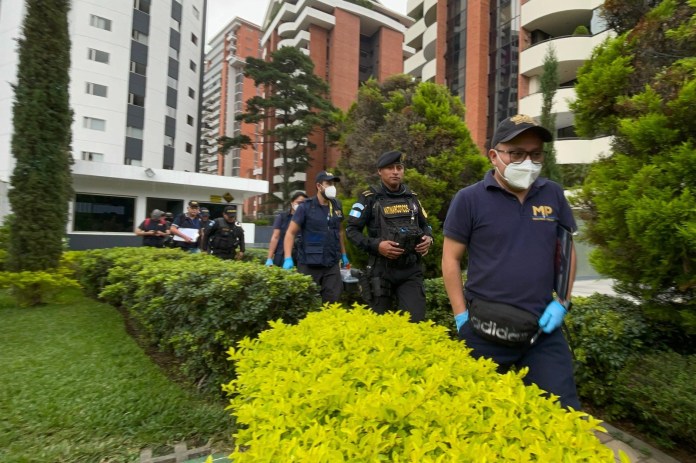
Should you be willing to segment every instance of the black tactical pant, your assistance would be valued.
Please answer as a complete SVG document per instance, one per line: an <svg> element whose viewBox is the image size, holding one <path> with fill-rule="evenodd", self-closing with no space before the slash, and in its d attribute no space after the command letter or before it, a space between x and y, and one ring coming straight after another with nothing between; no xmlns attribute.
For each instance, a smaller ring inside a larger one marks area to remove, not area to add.
<svg viewBox="0 0 696 463"><path fill-rule="evenodd" d="M343 289L343 284L340 273L340 269L338 263L332 267L314 266L308 266L305 264L298 263L297 268L298 272L312 277L313 281L320 287L320 294L323 302L331 302L329 303L339 302Z"/></svg>
<svg viewBox="0 0 696 463"><path fill-rule="evenodd" d="M423 274L421 261L414 259L409 263L405 263L380 257L377 260L371 277L380 279L382 295L378 297L375 293L376 288L373 284L371 309L377 313L383 314L387 311L397 309L409 314L411 322L419 322L425 320L426 301L423 283ZM396 307L394 307L394 298L396 298Z"/></svg>

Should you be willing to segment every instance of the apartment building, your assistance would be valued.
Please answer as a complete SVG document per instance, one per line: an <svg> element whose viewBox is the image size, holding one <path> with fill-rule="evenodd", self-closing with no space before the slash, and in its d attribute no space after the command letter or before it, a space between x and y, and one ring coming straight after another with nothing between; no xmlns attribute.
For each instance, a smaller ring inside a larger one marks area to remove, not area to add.
<svg viewBox="0 0 696 463"><path fill-rule="evenodd" d="M390 10L378 2L364 2L341 0L271 0L264 21L261 42L265 58L280 47L289 46L297 47L311 58L315 66L315 73L326 80L330 87L330 99L335 106L346 111L356 99L360 84L371 77L382 80L389 76L403 72L403 61L413 53L412 48L404 45L404 33L414 20ZM298 173L292 180L306 185L306 190L312 195L315 191L314 178L319 171L336 167L340 153L326 144L322 135L318 134L310 140L318 146L311 152L312 164L306 173ZM263 159L263 170L265 178L271 183L270 190L276 192L281 179L279 172L282 163L270 143L266 143Z"/></svg>
<svg viewBox="0 0 696 463"><path fill-rule="evenodd" d="M155 208L176 213L181 212L186 201L198 200L215 211L228 203L241 205L245 199L268 191L266 181L226 177L214 178L198 173L203 52L206 0L74 0L69 15L71 42L71 68L70 101L74 112L72 147L75 163L72 168L75 197L71 204L68 231L71 246L76 249L137 244L140 240L133 235L134 228ZM0 88L0 118L10 122L13 93L9 83L15 80L17 61L16 50L9 46L0 50L0 74L4 83ZM6 123L0 130L0 214L10 213L7 191L14 163L10 148L13 127ZM8 45L21 34L21 25L25 11L24 1L0 2L0 39ZM252 238L254 230L246 230Z"/></svg>
<svg viewBox="0 0 696 463"><path fill-rule="evenodd" d="M466 109L465 120L475 143L484 151L496 122L517 112L517 90L519 18L519 0L476 1L456 0L408 0L407 14L417 22L407 31L405 43L417 52L405 61L405 72L413 75L422 80L445 85L464 102Z"/></svg>
<svg viewBox="0 0 696 463"><path fill-rule="evenodd" d="M406 32L405 44L415 49L415 53L405 61L404 70L422 80L444 84L463 101L466 107L465 120L475 142L484 153L494 129L500 120L519 112L539 117L541 113L541 95L539 91L539 81L547 48L554 46L559 64L561 87L556 95L553 108L558 129L556 146L558 163L580 163L589 162L608 150L608 140L574 140L573 118L568 108L568 101L574 98L573 85L579 66L591 56L592 48L602 42L608 33L597 12L603 0L565 0L561 2L551 2L547 0L493 0L489 1L445 0L408 0L407 14L416 21ZM581 36L573 35L579 25L587 27L589 35Z"/></svg>
<svg viewBox="0 0 696 463"><path fill-rule="evenodd" d="M244 111L247 100L260 94L260 89L256 87L252 79L244 77L244 68L247 57L261 58L260 44L261 32L260 26L239 18L234 18L218 33L209 42L210 48L205 57L202 118L203 122L200 169L202 173L254 179L261 179L262 170L263 140L263 129L261 124L248 124L236 120L235 116ZM233 148L225 155L219 148L218 139L223 136L234 137L242 134L246 135L253 141L250 146L242 148ZM243 213L254 216L257 212L258 198L247 199Z"/></svg>
<svg viewBox="0 0 696 463"><path fill-rule="evenodd" d="M566 0L562 2L550 2L542 0L523 0L520 15L521 38L520 42L519 75L519 107L521 112L538 118L541 114L542 102L540 83L545 57L551 47L554 51L557 59L560 86L554 97L552 110L556 117L556 140L554 145L558 164L589 163L596 160L601 156L610 154L610 137L601 137L589 140L577 137L574 130L574 118L568 104L576 98L574 87L579 67L590 57L593 49L604 41L611 33L598 12L604 0Z"/></svg>

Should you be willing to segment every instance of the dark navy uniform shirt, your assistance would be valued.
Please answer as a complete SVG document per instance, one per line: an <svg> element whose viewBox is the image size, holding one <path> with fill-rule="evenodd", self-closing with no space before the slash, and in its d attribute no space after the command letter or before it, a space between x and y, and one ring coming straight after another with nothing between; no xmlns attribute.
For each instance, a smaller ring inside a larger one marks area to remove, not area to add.
<svg viewBox="0 0 696 463"><path fill-rule="evenodd" d="M494 178L492 169L482 181L461 190L456 194L450 206L443 228L444 236L466 245L468 254L468 265L465 295L468 300L478 297L486 300L510 304L540 314L552 298L554 278L554 265L558 223L574 231L576 226L571 210L560 185L545 178L535 180L522 205L515 196L501 187Z"/></svg>

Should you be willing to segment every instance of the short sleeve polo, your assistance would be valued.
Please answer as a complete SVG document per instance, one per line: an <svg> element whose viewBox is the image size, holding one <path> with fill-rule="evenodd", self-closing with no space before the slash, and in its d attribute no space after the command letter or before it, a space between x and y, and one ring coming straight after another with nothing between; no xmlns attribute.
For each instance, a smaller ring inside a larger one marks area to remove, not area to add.
<svg viewBox="0 0 696 463"><path fill-rule="evenodd" d="M557 183L541 178L535 181L523 203L497 183L491 169L482 181L461 190L455 196L449 208L443 228L444 236L466 245L468 254L467 280L465 286L466 298L470 300L477 297L487 300L510 304L538 314L542 312L552 297L557 226L560 224L572 230L576 229L575 221L562 189Z"/></svg>

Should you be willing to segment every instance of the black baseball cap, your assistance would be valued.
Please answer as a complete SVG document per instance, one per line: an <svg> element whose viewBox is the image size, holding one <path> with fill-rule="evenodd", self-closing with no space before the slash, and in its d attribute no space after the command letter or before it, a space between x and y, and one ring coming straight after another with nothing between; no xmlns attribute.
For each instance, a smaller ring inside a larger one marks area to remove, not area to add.
<svg viewBox="0 0 696 463"><path fill-rule="evenodd" d="M209 210L206 208L201 208L199 214L203 216L204 215L210 215Z"/></svg>
<svg viewBox="0 0 696 463"><path fill-rule="evenodd" d="M236 207L237 206L226 206L223 210L223 214L232 215L236 215L237 210Z"/></svg>
<svg viewBox="0 0 696 463"><path fill-rule="evenodd" d="M395 151L389 151L382 154L378 159L377 164L377 168L380 169L389 165L397 163L402 164L405 157L403 153L399 151L393 150Z"/></svg>
<svg viewBox="0 0 696 463"><path fill-rule="evenodd" d="M193 208L198 208L200 207L199 202L195 201L189 201L188 203L188 207Z"/></svg>
<svg viewBox="0 0 696 463"><path fill-rule="evenodd" d="M491 140L491 149L499 144L509 141L526 131L533 130L537 133L544 142L550 142L554 139L552 135L547 129L540 125L530 116L520 114L507 118L500 122L495 131Z"/></svg>
<svg viewBox="0 0 696 463"><path fill-rule="evenodd" d="M329 172L325 171L322 171L317 174L316 179L316 183L321 183L325 181L331 181L340 182L340 178Z"/></svg>

